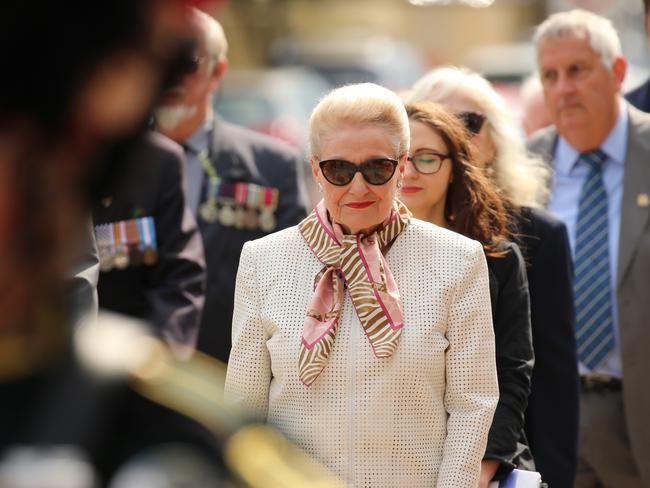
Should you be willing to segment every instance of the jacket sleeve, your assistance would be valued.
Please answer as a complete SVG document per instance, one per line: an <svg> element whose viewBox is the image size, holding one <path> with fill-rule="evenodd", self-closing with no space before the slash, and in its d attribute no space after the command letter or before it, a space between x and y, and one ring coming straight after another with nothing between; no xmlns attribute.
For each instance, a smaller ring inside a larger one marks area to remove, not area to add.
<svg viewBox="0 0 650 488"><path fill-rule="evenodd" d="M535 368L533 372L531 394L526 415L526 430L537 468L550 486L561 488L573 486L577 463L578 418L579 391L574 326L575 322L572 285L572 262L565 225L557 223L546 231L540 241L528 275L530 286L533 327L533 342L535 349Z"/></svg>
<svg viewBox="0 0 650 488"><path fill-rule="evenodd" d="M498 399L498 391L487 267L482 247L476 242L474 247L465 257L457 284L448 310L447 339L449 343L446 353L446 388L444 402L448 414L447 435L444 442L443 455L437 484L437 488L477 488L481 461L485 451L488 432Z"/></svg>
<svg viewBox="0 0 650 488"><path fill-rule="evenodd" d="M499 387L499 401L489 433L487 448L484 458L498 460L501 464L494 479L501 479L515 467L514 459L518 452L518 442L521 438L524 424L524 414L528 401L534 359L530 315L530 301L524 261L516 245L512 243L504 257L489 257L488 261L492 268L500 268L496 274L498 282L498 294L493 310L496 353L496 362Z"/></svg>
<svg viewBox="0 0 650 488"><path fill-rule="evenodd" d="M197 340L204 300L206 273L202 240L195 221L186 204L182 186L182 175L183 155L180 151L166 151L160 169L164 174L162 181L162 187L157 199L154 213L155 227L158 246L158 260L155 266L148 267L146 278L147 282L146 293L151 315L149 319L181 357L187 356L193 349Z"/></svg>
<svg viewBox="0 0 650 488"><path fill-rule="evenodd" d="M232 347L228 363L225 386L225 395L227 400L246 409L252 414L266 419L268 411L269 391L272 376L270 355L266 345L269 336L262 323L260 316L256 275L257 271L252 242L244 244L240 259L236 282L232 329Z"/></svg>

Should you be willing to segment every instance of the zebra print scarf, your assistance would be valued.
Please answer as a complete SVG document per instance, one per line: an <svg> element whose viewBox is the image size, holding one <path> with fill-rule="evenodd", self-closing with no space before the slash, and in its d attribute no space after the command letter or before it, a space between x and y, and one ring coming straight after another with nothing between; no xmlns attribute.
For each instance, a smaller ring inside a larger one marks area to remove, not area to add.
<svg viewBox="0 0 650 488"><path fill-rule="evenodd" d="M299 376L304 385L310 386L325 368L334 342L346 285L364 331L377 358L388 358L396 351L403 324L402 303L397 286L384 258L383 253L410 222L411 213L403 203L396 201L390 216L377 231L369 235L345 235L338 224L330 224L323 200L310 215L299 224L299 230L314 254L326 266L315 278L315 292L309 307L304 325L299 360Z"/></svg>

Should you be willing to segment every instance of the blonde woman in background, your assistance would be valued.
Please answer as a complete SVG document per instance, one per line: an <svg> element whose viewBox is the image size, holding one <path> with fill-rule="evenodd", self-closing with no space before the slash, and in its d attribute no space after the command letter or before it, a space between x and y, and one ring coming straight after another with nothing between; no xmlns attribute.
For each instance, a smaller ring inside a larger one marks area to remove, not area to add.
<svg viewBox="0 0 650 488"><path fill-rule="evenodd" d="M552 124L551 116L545 101L542 85L537 74L534 74L525 79L520 88L519 94L521 102L522 111L521 118L521 124L526 136L529 137L538 130L548 126Z"/></svg>
<svg viewBox="0 0 650 488"><path fill-rule="evenodd" d="M503 99L483 77L466 69L443 67L431 71L416 83L408 100L412 103L426 100L438 102L454 113L463 123L477 152L476 164L483 166L495 189L500 193L508 208L512 224L512 233L523 254L526 263L531 303L531 319L535 360L529 402L525 417L525 430L537 469L552 488L571 488L575 474L577 455L578 380L574 331L574 314L572 288L572 263L566 228L562 223L543 210L548 196L549 169L540 158L534 157L527 152L518 126Z"/></svg>

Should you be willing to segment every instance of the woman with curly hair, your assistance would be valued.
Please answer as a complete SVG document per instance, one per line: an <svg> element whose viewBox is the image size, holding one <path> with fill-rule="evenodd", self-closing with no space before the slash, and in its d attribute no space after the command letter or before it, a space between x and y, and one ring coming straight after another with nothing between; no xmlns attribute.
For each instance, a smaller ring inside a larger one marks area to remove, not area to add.
<svg viewBox="0 0 650 488"><path fill-rule="evenodd" d="M566 228L560 221L543 210L548 198L548 182L551 172L542 160L526 151L522 133L503 99L486 79L466 69L443 67L430 72L414 84L409 103L427 100L437 102L453 112L464 124L472 145L477 151L475 162L484 169L493 187L502 196L510 218L510 229L525 258L529 285L533 342L536 358L528 407L525 416L525 431L535 460L536 468L550 486L571 487L575 473L577 444L578 384L574 323L571 256Z"/></svg>
<svg viewBox="0 0 650 488"><path fill-rule="evenodd" d="M461 123L441 106L430 102L424 102L407 106L411 132L411 156L404 172L404 185L401 191L401 199L418 218L455 231L480 242L484 248L488 264L500 397L489 434L487 447L482 463L480 487L487 487L491 479L500 479L517 466L523 465L519 458L528 450L523 432L524 412L528 400L533 359L528 290L524 262L517 245L507 240L507 214L501 198L484 175L484 171L473 164L473 151Z"/></svg>

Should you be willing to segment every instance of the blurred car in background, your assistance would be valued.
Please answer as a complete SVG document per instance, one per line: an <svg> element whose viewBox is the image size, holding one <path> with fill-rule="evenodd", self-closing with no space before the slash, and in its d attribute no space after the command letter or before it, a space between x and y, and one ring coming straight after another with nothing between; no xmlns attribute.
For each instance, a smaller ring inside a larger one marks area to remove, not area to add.
<svg viewBox="0 0 650 488"><path fill-rule="evenodd" d="M329 83L321 76L311 69L302 67L283 67L267 69L233 69L228 71L213 102L215 111L226 120L278 138L295 146L302 150L306 149L309 115L320 99L330 88Z"/></svg>
<svg viewBox="0 0 650 488"><path fill-rule="evenodd" d="M427 66L423 55L413 44L383 36L362 36L358 33L345 33L325 39L299 40L288 37L275 41L270 48L269 55L274 68L229 69L213 102L215 111L227 120L286 141L302 149L306 149L308 122L311 112L322 96L333 87L357 82L374 82L395 90L409 88L425 71Z"/></svg>
<svg viewBox="0 0 650 488"><path fill-rule="evenodd" d="M363 82L374 82L396 91L408 88L425 72L427 65L424 54L410 42L385 36L370 35L355 31L344 31L331 35L325 39L307 39L283 38L275 41L270 48L271 62L277 66L287 66L294 65L307 66L317 71L334 86Z"/></svg>
<svg viewBox="0 0 650 488"><path fill-rule="evenodd" d="M492 82L511 83L519 83L536 70L536 50L531 42L513 42L511 43L485 44L471 50L463 60L464 64L471 69L481 74Z"/></svg>

